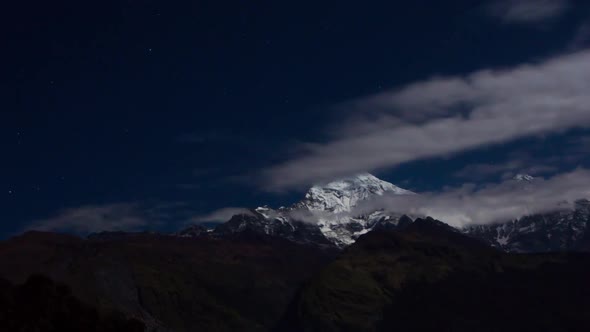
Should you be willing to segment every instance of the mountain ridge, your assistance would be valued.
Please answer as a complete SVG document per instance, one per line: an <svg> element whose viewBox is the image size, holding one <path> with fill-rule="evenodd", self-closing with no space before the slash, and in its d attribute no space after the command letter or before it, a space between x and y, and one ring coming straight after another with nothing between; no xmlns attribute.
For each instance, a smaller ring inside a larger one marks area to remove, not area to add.
<svg viewBox="0 0 590 332"><path fill-rule="evenodd" d="M586 254L546 254L524 255L503 252L465 235L432 218L419 218L409 226L387 231L374 231L360 237L358 241L346 248L340 256L301 288L275 331L436 331L584 331L590 324L587 314L590 310L589 291L585 285L590 274L590 256Z"/></svg>
<svg viewBox="0 0 590 332"><path fill-rule="evenodd" d="M205 233L200 227L192 226L179 233L185 236L192 234L214 236L224 236L245 230L256 231L269 235L281 236L299 243L314 243L324 246L334 246L342 248L353 243L357 237L370 231L375 227L388 227L397 225L400 215L388 213L381 211L374 211L366 215L354 215L354 209L360 203L385 194L400 195L410 195L414 193L377 178L370 174L364 173L352 177L330 182L323 185L316 185L309 189L302 200L288 207L273 209L267 206L250 209L247 213L243 213L232 216L227 222L217 226L211 233Z"/></svg>
<svg viewBox="0 0 590 332"><path fill-rule="evenodd" d="M22 283L29 275L42 272L55 281L69 285L75 295L85 302L105 310L114 309L143 322L150 330L159 332L204 330L225 331L390 331L395 328L406 331L426 331L438 326L444 330L467 331L523 331L529 323L537 329L547 323L555 331L578 331L570 327L589 327L590 323L584 314L590 312L590 304L586 285L590 272L590 255L560 253L525 255L505 252L431 217L413 219L402 215L396 224L383 224L362 235L352 244L338 250L332 245L319 246L315 241L301 243L282 234L267 234L257 229L259 217L247 214L233 216L232 220L243 228L233 233L231 222L227 234L195 228L190 230L200 235L166 235L154 233L105 233L85 238L47 232L31 232L0 243L0 276L14 283ZM556 303L557 307L547 306L547 302ZM501 325L510 320L511 326ZM544 319L536 319L540 312Z"/></svg>
<svg viewBox="0 0 590 332"><path fill-rule="evenodd" d="M418 195L367 173L363 173L355 176L311 187L300 201L287 208L283 207L275 210L267 206L262 206L234 216L211 231L199 226L192 226L180 232L180 236L225 236L247 230L285 238L295 242L327 247L332 246L344 248L354 243L361 236L375 229L396 229L403 217L403 223L413 222L416 217L411 218L402 214L376 210L355 216L355 209L359 204L384 195ZM590 234L590 202L582 198L570 209L526 216L498 223L465 226L457 230L469 236L479 239L500 250L516 252L540 252L572 250L588 250ZM536 179L528 174L517 174L513 179L516 185L515 190L534 190Z"/></svg>

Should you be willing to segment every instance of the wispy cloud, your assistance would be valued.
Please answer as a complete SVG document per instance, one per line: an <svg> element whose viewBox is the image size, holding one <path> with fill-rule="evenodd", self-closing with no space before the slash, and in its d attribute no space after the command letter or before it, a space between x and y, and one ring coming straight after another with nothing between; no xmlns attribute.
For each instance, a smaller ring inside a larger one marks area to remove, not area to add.
<svg viewBox="0 0 590 332"><path fill-rule="evenodd" d="M468 225L510 221L528 215L572 208L578 199L590 199L590 170L579 168L573 171L553 176L549 178L537 177L531 182L523 182L510 179L499 183L473 184L466 184L456 187L449 187L437 192L425 192L414 195L403 195L387 194L362 201L349 212L334 213L327 211L314 211L303 208L281 211L268 210L264 212L269 218L283 217L314 224L324 220L345 220L362 215L366 215L378 210L394 214L407 214L415 217L430 216L459 228ZM232 207L218 210L204 216L194 218L193 222L224 222L238 214L253 214L249 209Z"/></svg>
<svg viewBox="0 0 590 332"><path fill-rule="evenodd" d="M574 36L569 45L570 50L576 51L582 49L587 48L590 44L590 22L585 22L579 26Z"/></svg>
<svg viewBox="0 0 590 332"><path fill-rule="evenodd" d="M52 217L34 222L28 229L48 231L64 231L82 234L105 231L130 231L142 229L151 223L150 219L142 211L137 204L123 204L99 205L91 205L74 208L64 209Z"/></svg>
<svg viewBox="0 0 590 332"><path fill-rule="evenodd" d="M584 51L560 56L535 64L525 64L509 69L496 70L488 69L478 71L466 76L436 78L408 85L398 90L368 98L354 103L354 108L363 112L341 122L328 142L309 144L293 148L304 152L283 163L262 171L265 188L269 190L282 190L307 186L315 182L327 180L365 171L373 171L391 167L410 161L452 154L489 145L504 143L520 138L555 133L562 133L570 129L590 127L590 67L590 51Z"/></svg>
<svg viewBox="0 0 590 332"><path fill-rule="evenodd" d="M522 173L537 176L555 173L559 171L560 167L567 166L577 166L581 156L570 148L565 148L562 152L570 157L571 160L564 158L560 155L551 155L537 156L533 155L527 151L517 150L513 152L508 156L508 160L491 163L481 163L469 164L453 174L456 178L479 182L484 181L491 177L500 175L504 179L512 178L515 174Z"/></svg>
<svg viewBox="0 0 590 332"><path fill-rule="evenodd" d="M496 0L486 7L487 13L492 17L497 18L506 23L515 23L524 24L544 22L548 20L554 19L564 14L570 6L569 0Z"/></svg>
<svg viewBox="0 0 590 332"><path fill-rule="evenodd" d="M377 209L417 216L430 216L444 221L453 226L460 227L471 224L482 224L512 220L523 216L562 209L571 208L576 200L584 198L590 198L590 171L585 169L579 169L568 173L558 175L548 179L539 178L530 183L525 184L511 180L496 184L491 184L483 186L465 185L435 193L423 193L419 195L383 196L359 205L353 214L359 214Z"/></svg>
<svg viewBox="0 0 590 332"><path fill-rule="evenodd" d="M228 207L219 209L204 215L197 216L191 219L191 222L195 223L210 222L225 222L229 220L232 216L240 214L246 214L251 215L252 213L249 209L245 208L233 207Z"/></svg>
<svg viewBox="0 0 590 332"><path fill-rule="evenodd" d="M172 201L146 201L142 202L128 202L105 204L92 204L68 208L58 211L53 215L47 218L32 221L23 231L30 230L55 231L86 235L92 233L107 231L125 231L129 232L164 229L169 230L184 224L195 212L191 205L184 202Z"/></svg>
<svg viewBox="0 0 590 332"><path fill-rule="evenodd" d="M477 181L487 177L505 173L508 172L520 171L524 167L524 163L519 160L516 160L503 163L495 163L491 164L485 163L471 164L456 172L454 176L458 178ZM529 174L529 172L523 171L523 173Z"/></svg>

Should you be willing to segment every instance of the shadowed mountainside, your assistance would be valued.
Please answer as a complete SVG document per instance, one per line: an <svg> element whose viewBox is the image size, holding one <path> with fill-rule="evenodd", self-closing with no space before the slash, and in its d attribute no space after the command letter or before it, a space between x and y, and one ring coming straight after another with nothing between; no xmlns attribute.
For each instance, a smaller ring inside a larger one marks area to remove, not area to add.
<svg viewBox="0 0 590 332"><path fill-rule="evenodd" d="M144 321L149 328L158 330L191 331L267 330L279 320L298 287L328 261L333 254L280 239L246 232L226 239L192 239L146 234L133 234L113 236L95 236L90 240L59 234L31 232L0 244L0 276L14 283L22 283L32 274L42 273L57 281L67 284L80 299L103 310L117 310Z"/></svg>
<svg viewBox="0 0 590 332"><path fill-rule="evenodd" d="M442 223L429 218L418 220L404 229L393 231L375 231L363 236L339 257L308 282L299 292L276 331L488 331L581 331L590 329L590 289L586 286L590 277L590 256L582 254L571 255L563 254L529 255L506 254L487 247L479 241L465 236Z"/></svg>
<svg viewBox="0 0 590 332"><path fill-rule="evenodd" d="M150 331L392 331L585 331L590 329L590 257L586 254L513 254L502 252L439 221L429 218L406 222L402 222L393 229L381 228L361 236L356 243L339 252L324 250L256 232L246 231L219 238L202 237L190 238L152 234L103 233L86 240L72 236L38 232L30 232L0 244L0 276L15 284L22 284L32 274L44 273L57 282L67 284L81 301L97 308L101 317L115 310L142 321Z"/></svg>
<svg viewBox="0 0 590 332"><path fill-rule="evenodd" d="M99 332L138 332L145 331L145 325L140 321L133 319L128 319L120 312L101 313L95 308L83 303L71 294L70 290L67 286L55 283L48 278L40 275L32 275L24 284L15 286L5 280L0 280L0 326L3 331L37 331L74 332L78 331Z"/></svg>

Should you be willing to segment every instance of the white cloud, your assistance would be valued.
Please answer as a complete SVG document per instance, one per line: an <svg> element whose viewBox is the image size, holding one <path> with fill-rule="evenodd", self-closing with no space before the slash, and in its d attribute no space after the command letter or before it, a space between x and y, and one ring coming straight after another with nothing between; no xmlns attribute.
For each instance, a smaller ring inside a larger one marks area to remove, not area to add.
<svg viewBox="0 0 590 332"><path fill-rule="evenodd" d="M519 138L564 132L572 128L590 128L590 51L584 51L556 57L538 64L525 64L510 69L496 70L486 69L464 76L436 78L408 85L398 90L372 97L354 103L355 110L361 110L366 116L355 115L341 123L330 141L293 147L296 151L305 150L292 159L263 171L264 184L267 190L281 190L308 186L310 184L365 171L373 171L391 167L410 161L452 154L488 145L504 143Z"/></svg>
<svg viewBox="0 0 590 332"><path fill-rule="evenodd" d="M507 23L536 23L546 21L560 16L566 12L570 5L568 0L498 0L493 2L487 7L487 11L490 16L497 18Z"/></svg>
<svg viewBox="0 0 590 332"><path fill-rule="evenodd" d="M138 230L148 225L150 220L141 212L137 205L133 204L125 204L114 204L97 206L91 205L74 208L64 209L55 216L47 219L39 220L27 228L33 230L52 231L66 231L81 234L85 234L104 231L129 231Z"/></svg>
<svg viewBox="0 0 590 332"><path fill-rule="evenodd" d="M509 160L504 162L490 163L482 163L470 164L461 169L453 174L454 177L468 180L481 181L491 176L502 175L503 178L510 178L519 173L536 176L553 173L559 171L559 165L564 163L559 157L551 156L544 158L534 158L524 154L520 158Z"/></svg>
<svg viewBox="0 0 590 332"><path fill-rule="evenodd" d="M585 169L579 169L571 172L555 176L546 180L539 177L531 183L525 183L509 180L499 184L491 184L481 187L466 185L456 188L447 189L437 193L423 193L419 195L384 196L361 204L352 214L358 214L379 209L397 213L403 213L415 216L430 216L446 222L455 227L460 227L470 224L483 224L511 220L522 216L551 211L564 208L571 208L576 200L583 198L590 198L590 171Z"/></svg>
<svg viewBox="0 0 590 332"><path fill-rule="evenodd" d="M483 185L467 184L456 187L448 187L439 192L426 192L415 195L390 195L376 196L369 200L362 201L350 212L333 213L326 211L310 211L306 209L296 209L282 212L282 215L291 219L314 224L323 219L344 220L361 215L366 215L378 210L396 214L405 214L415 217L431 216L459 228L468 225L510 221L528 215L572 208L575 202L580 199L590 199L590 170L580 168L573 171L548 178L536 177L532 182L524 181L507 180L500 183L488 183ZM226 221L236 214L251 214L250 210L239 208L224 208L196 220L199 221ZM271 219L278 216L276 211L270 210L264 213Z"/></svg>
<svg viewBox="0 0 590 332"><path fill-rule="evenodd" d="M247 214L252 215L252 213L249 209L245 208L233 207L228 207L219 209L202 216L198 216L192 219L191 222L225 222L229 220L232 216L240 214Z"/></svg>
<svg viewBox="0 0 590 332"><path fill-rule="evenodd" d="M524 166L523 162L519 160L514 160L503 163L499 163L489 164L485 163L473 164L468 165L454 174L455 177L472 180L479 180L488 176L495 175L502 173L517 171L521 170ZM522 173L530 174L529 172L523 171Z"/></svg>

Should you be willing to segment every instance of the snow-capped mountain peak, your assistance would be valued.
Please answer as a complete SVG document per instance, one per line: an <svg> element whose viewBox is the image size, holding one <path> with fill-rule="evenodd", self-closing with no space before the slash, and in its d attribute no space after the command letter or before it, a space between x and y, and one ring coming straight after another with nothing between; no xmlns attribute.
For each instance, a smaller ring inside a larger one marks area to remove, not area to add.
<svg viewBox="0 0 590 332"><path fill-rule="evenodd" d="M338 180L322 185L315 185L307 192L303 201L297 205L313 211L348 212L361 201L366 200L375 196L381 196L386 193L397 194L413 194L409 191L398 187L388 182L379 179L371 174L363 173L351 177Z"/></svg>
<svg viewBox="0 0 590 332"><path fill-rule="evenodd" d="M247 231L260 232L268 235L279 236L297 242L342 247L352 244L360 236L376 228L381 229L392 229L398 226L402 215L381 210L359 212L354 209L360 202L388 194L397 195L415 194L367 173L363 173L350 177L320 185L316 185L309 189L303 200L289 207L283 207L276 209L266 206L262 206L245 213L235 215L227 222L218 226L211 236L221 236Z"/></svg>

